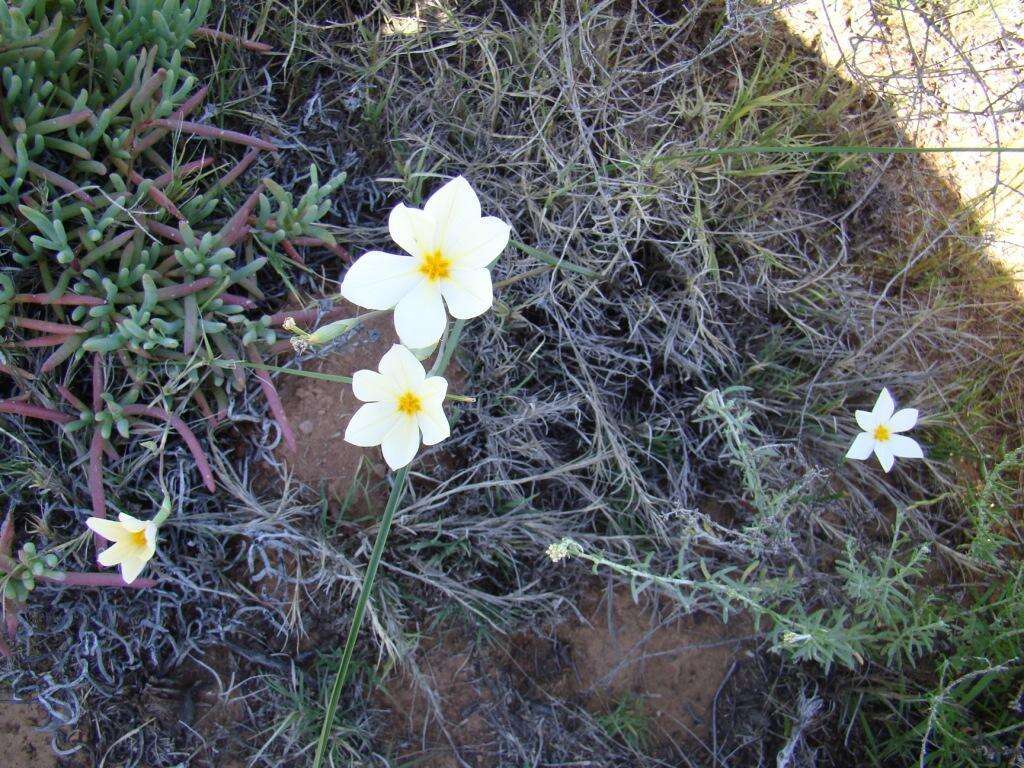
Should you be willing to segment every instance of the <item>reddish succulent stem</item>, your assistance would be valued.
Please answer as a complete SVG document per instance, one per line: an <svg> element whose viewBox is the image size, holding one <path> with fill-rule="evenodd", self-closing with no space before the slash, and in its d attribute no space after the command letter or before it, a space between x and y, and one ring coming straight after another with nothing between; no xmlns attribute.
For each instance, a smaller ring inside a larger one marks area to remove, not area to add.
<svg viewBox="0 0 1024 768"><path fill-rule="evenodd" d="M180 221L186 220L186 218L166 194L155 185L150 185L147 191L148 195L155 203L163 208Z"/></svg>
<svg viewBox="0 0 1024 768"><path fill-rule="evenodd" d="M40 373L47 373L55 368L73 354L81 345L84 341L84 336L77 336L63 337L66 339L42 364L40 368Z"/></svg>
<svg viewBox="0 0 1024 768"><path fill-rule="evenodd" d="M17 618L21 608L22 604L16 601L12 601L4 600L4 613L5 625L7 637L14 641L17 633Z"/></svg>
<svg viewBox="0 0 1024 768"><path fill-rule="evenodd" d="M89 461L87 478L93 512L94 516L101 518L106 518L105 496L103 486L103 437L100 429L96 428L93 432L89 448ZM98 551L102 551L104 544L103 540L99 538L98 534L94 534Z"/></svg>
<svg viewBox="0 0 1024 768"><path fill-rule="evenodd" d="M97 306L105 304L105 301L93 296L79 296L71 294L58 297L54 297L46 293L41 293L37 294L19 294L13 297L13 303L72 306L80 305L85 306Z"/></svg>
<svg viewBox="0 0 1024 768"><path fill-rule="evenodd" d="M196 402L200 411L212 424L217 425L220 420L218 416L214 414L207 399L203 393L197 389L193 394L193 398Z"/></svg>
<svg viewBox="0 0 1024 768"><path fill-rule="evenodd" d="M14 534L13 517L13 510L9 510L0 529L0 555L11 557Z"/></svg>
<svg viewBox="0 0 1024 768"><path fill-rule="evenodd" d="M162 287L155 292L159 300L166 300L182 298L191 294L197 293L210 287L216 283L216 279L212 277L204 277L189 283L180 284Z"/></svg>
<svg viewBox="0 0 1024 768"><path fill-rule="evenodd" d="M336 255L345 259L349 258L349 254L347 250L339 245L323 241L313 237L304 237L293 238L292 243L297 246L309 246L326 248Z"/></svg>
<svg viewBox="0 0 1024 768"><path fill-rule="evenodd" d="M40 348L56 346L60 346L68 341L68 335L47 335L24 340L17 342L17 345L23 348Z"/></svg>
<svg viewBox="0 0 1024 768"><path fill-rule="evenodd" d="M325 322L341 318L350 312L344 307L334 307L321 314L317 308L294 311L282 311L271 315L269 321L270 325L281 325L290 317L300 324L315 322L318 318Z"/></svg>
<svg viewBox="0 0 1024 768"><path fill-rule="evenodd" d="M145 589L157 586L157 581L149 578L138 578L130 584L125 583L122 577L115 573L87 572L65 572L62 579L44 576L40 579L53 583L69 586L80 586L117 587L137 589Z"/></svg>
<svg viewBox="0 0 1024 768"><path fill-rule="evenodd" d="M209 491L214 492L216 488L212 472L206 457L196 437L182 419L175 414L162 409L143 405L126 405L123 409L124 414L130 416L142 416L165 421L179 433L192 453L201 476Z"/></svg>
<svg viewBox="0 0 1024 768"><path fill-rule="evenodd" d="M247 221L252 210L255 206L263 189L262 181L253 191L242 205L223 227L221 240L222 244L229 247L243 237L248 231Z"/></svg>
<svg viewBox="0 0 1024 768"><path fill-rule="evenodd" d="M90 110L86 109L52 118L38 122L33 127L33 131L37 133L50 133L71 127L95 117L94 113Z"/></svg>
<svg viewBox="0 0 1024 768"><path fill-rule="evenodd" d="M221 31L206 27L197 27L196 32L197 36L216 41L231 43L259 53L268 53L274 49L268 44L256 41L249 40Z"/></svg>
<svg viewBox="0 0 1024 768"><path fill-rule="evenodd" d="M5 400L0 402L0 413L8 413L30 418L35 418L49 421L63 425L71 422L73 418L55 410L15 400Z"/></svg>
<svg viewBox="0 0 1024 768"><path fill-rule="evenodd" d="M101 409L102 403L102 395L105 384L104 378L103 359L99 353L94 353L92 362L91 379L91 400L93 410L97 412Z"/></svg>
<svg viewBox="0 0 1024 768"><path fill-rule="evenodd" d="M282 402L269 374L266 370L257 368L253 371L268 402L271 413L281 430L283 440L287 449L294 452L298 449L294 433L287 418ZM262 365L263 361L258 352L251 345L246 347L247 356L251 362Z"/></svg>
<svg viewBox="0 0 1024 768"><path fill-rule="evenodd" d="M257 137L196 122L166 118L160 118L149 121L148 125L159 128L191 134L207 138L216 139L248 146L268 151L275 151L276 147L271 143Z"/></svg>
<svg viewBox="0 0 1024 768"><path fill-rule="evenodd" d="M180 121L201 104L209 90L209 86L203 86L170 115L171 120ZM134 154L139 154L155 144L168 133L166 129L158 129L135 141L133 145Z"/></svg>
<svg viewBox="0 0 1024 768"><path fill-rule="evenodd" d="M258 156L259 150L250 147L240 161L218 181L215 187L222 189L226 187L232 183L254 163Z"/></svg>
<svg viewBox="0 0 1024 768"><path fill-rule="evenodd" d="M14 567L12 555L12 548L14 535L13 512L9 510L0 529L0 557L6 570ZM7 635L13 641L15 637L17 610L16 605L10 600L4 599L2 603L6 621ZM11 657L11 651L6 642L2 632L0 635L0 654ZM11 619L12 615L14 620L14 628L11 627Z"/></svg>
<svg viewBox="0 0 1024 768"><path fill-rule="evenodd" d="M73 325L21 317L11 317L13 325L29 330L56 335L72 335L84 333L82 328Z"/></svg>
<svg viewBox="0 0 1024 768"><path fill-rule="evenodd" d="M30 172L71 194L89 205L93 203L92 198L79 187L68 179L34 162L29 162L27 167Z"/></svg>
<svg viewBox="0 0 1024 768"><path fill-rule="evenodd" d="M289 257L293 259L297 263L301 265L305 265L305 260L292 243L287 239L283 239L281 243L283 249Z"/></svg>
<svg viewBox="0 0 1024 768"><path fill-rule="evenodd" d="M149 219L147 219L144 224L152 233L178 244L184 243L184 239L178 231L172 227Z"/></svg>
<svg viewBox="0 0 1024 768"><path fill-rule="evenodd" d="M12 365L0 364L0 373L4 373L14 378L22 377L28 380L34 380L36 377L29 372Z"/></svg>
<svg viewBox="0 0 1024 768"><path fill-rule="evenodd" d="M176 110L170 115L170 119L175 120L181 120L197 108L202 102L207 94L209 89L209 85L204 85L190 97Z"/></svg>
<svg viewBox="0 0 1024 768"><path fill-rule="evenodd" d="M57 389L61 396L73 407L80 411L87 411L89 409L84 402L72 393L65 386L57 384Z"/></svg>
<svg viewBox="0 0 1024 768"><path fill-rule="evenodd" d="M228 293L222 293L217 296L221 300L226 304L231 305L240 306L246 309L254 309L257 307L256 303L249 298Z"/></svg>

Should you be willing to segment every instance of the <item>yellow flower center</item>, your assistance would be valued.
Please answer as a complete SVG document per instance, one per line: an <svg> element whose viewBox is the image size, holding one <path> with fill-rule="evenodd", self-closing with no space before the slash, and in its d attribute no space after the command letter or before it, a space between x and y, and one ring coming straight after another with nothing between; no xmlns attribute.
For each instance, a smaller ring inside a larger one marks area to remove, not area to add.
<svg viewBox="0 0 1024 768"><path fill-rule="evenodd" d="M134 532L130 532L126 538L127 538L133 548L140 550L144 550L148 544L144 530Z"/></svg>
<svg viewBox="0 0 1024 768"><path fill-rule="evenodd" d="M414 416L422 410L422 404L420 398L411 391L407 391L399 397L396 405L399 412L409 416Z"/></svg>
<svg viewBox="0 0 1024 768"><path fill-rule="evenodd" d="M426 255L419 267L419 271L431 282L436 282L450 277L452 264L451 260L442 255L441 251L438 250Z"/></svg>
<svg viewBox="0 0 1024 768"><path fill-rule="evenodd" d="M889 440L891 436L890 429L884 425L878 425L875 429L873 435L875 440L879 442L885 442Z"/></svg>

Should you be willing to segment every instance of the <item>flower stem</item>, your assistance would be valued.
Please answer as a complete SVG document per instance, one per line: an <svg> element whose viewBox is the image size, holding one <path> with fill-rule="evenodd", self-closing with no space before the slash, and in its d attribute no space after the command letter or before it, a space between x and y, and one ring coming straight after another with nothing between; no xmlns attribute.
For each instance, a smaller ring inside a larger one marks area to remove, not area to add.
<svg viewBox="0 0 1024 768"><path fill-rule="evenodd" d="M323 762L329 737L340 699L348 674L355 645L365 610L397 507L405 490L409 467L406 466L396 472L394 484L390 493L380 525L355 609L350 625L343 652L328 698L323 723L318 741L312 768L320 768Z"/></svg>

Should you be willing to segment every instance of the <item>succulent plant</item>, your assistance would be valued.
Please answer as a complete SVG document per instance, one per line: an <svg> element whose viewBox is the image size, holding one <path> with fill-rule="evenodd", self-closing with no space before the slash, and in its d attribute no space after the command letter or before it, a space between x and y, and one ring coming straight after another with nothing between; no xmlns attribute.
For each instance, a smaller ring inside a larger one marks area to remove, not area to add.
<svg viewBox="0 0 1024 768"><path fill-rule="evenodd" d="M260 348L277 342L276 321L259 286L263 268L275 252L301 262L300 247L338 248L323 221L343 176L321 183L313 167L308 188L299 198L267 178L238 205L230 188L262 154L276 149L267 139L190 120L207 94L187 65L194 37L224 38L203 27L210 0L0 0L0 233L0 326L12 350L44 350L38 366L40 385L56 388L75 415L15 398L0 402L0 411L45 419L76 429L89 426L97 436L90 471L93 476L109 440L128 437L137 418L168 421L196 453L199 444L176 415L195 403L206 416L213 416L208 395L223 408L228 391L246 385L242 366L223 366L225 359L246 365L263 360ZM293 439L272 383L262 370L256 376L287 441ZM244 156L217 162L211 140L245 148ZM87 407L71 390L92 378L92 404Z"/></svg>

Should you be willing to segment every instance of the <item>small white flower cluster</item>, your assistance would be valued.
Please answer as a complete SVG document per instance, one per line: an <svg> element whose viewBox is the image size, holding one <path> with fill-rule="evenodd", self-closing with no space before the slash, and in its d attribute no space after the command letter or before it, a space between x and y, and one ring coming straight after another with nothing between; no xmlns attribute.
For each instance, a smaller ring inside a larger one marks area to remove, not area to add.
<svg viewBox="0 0 1024 768"><path fill-rule="evenodd" d="M557 563L569 557L569 548L565 540L553 543L547 548L546 554L552 562Z"/></svg>

